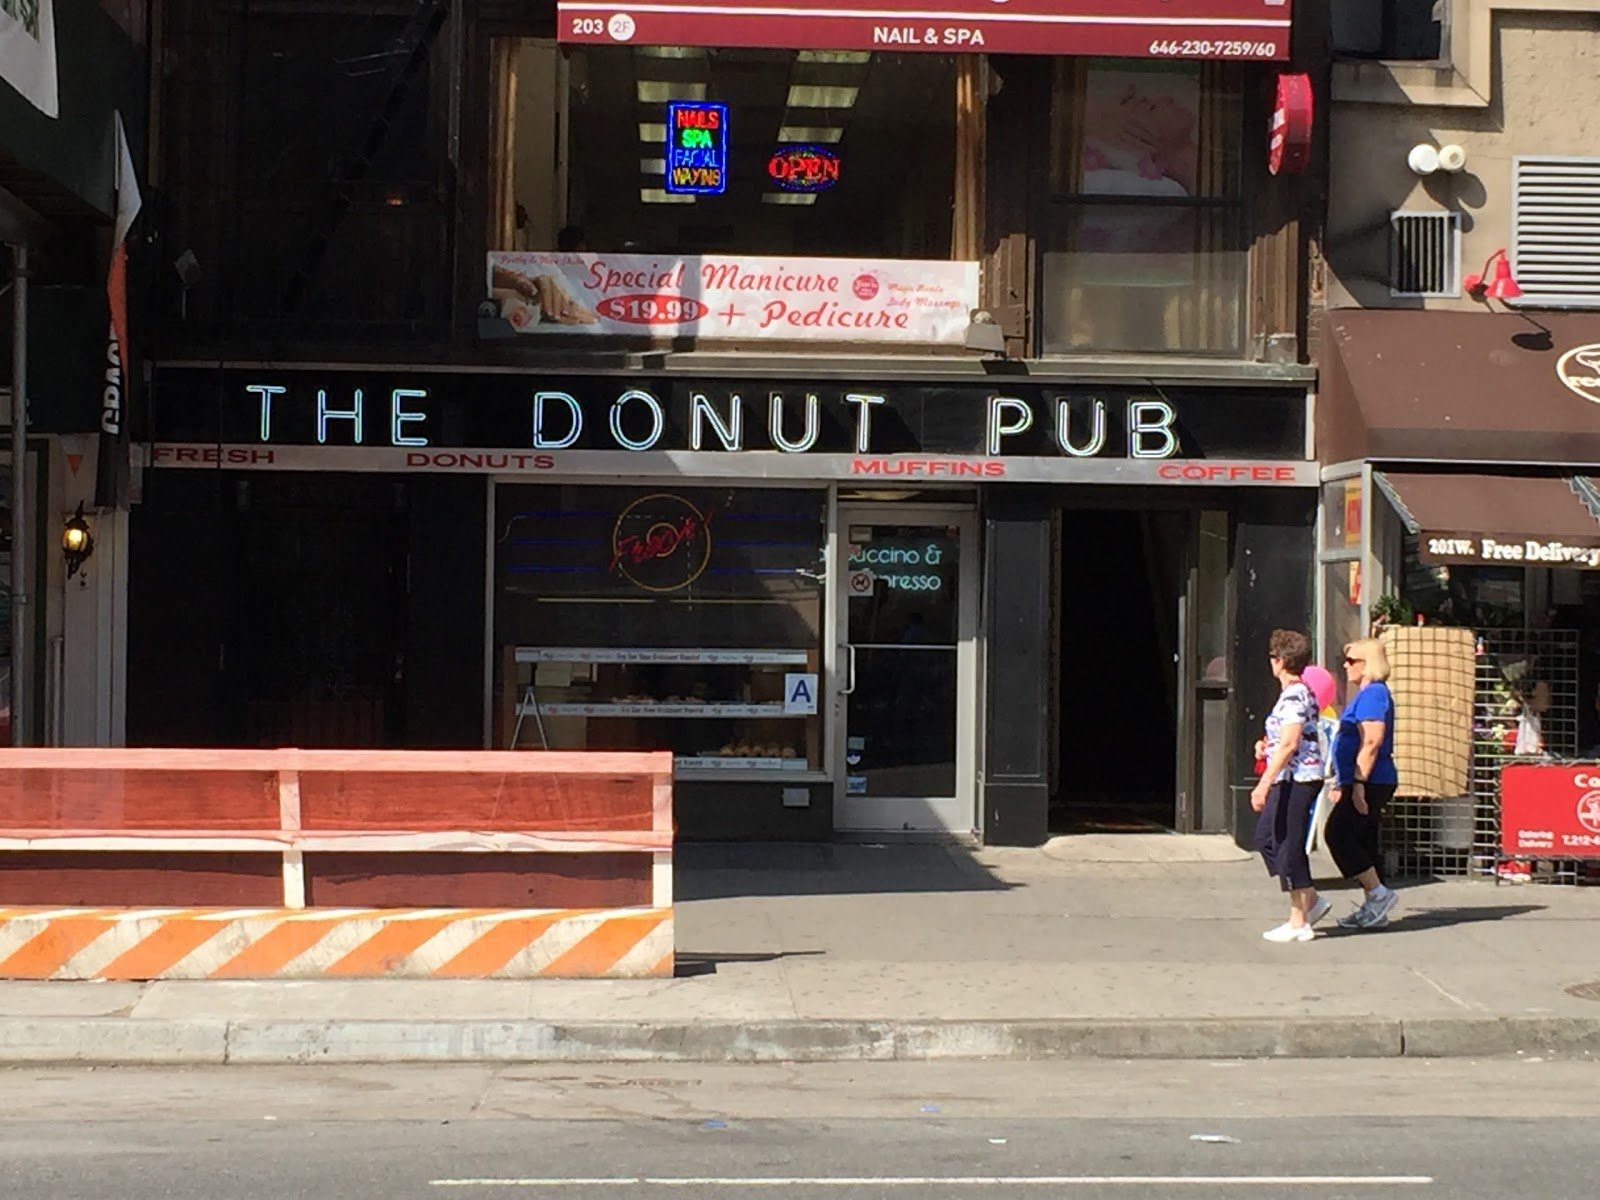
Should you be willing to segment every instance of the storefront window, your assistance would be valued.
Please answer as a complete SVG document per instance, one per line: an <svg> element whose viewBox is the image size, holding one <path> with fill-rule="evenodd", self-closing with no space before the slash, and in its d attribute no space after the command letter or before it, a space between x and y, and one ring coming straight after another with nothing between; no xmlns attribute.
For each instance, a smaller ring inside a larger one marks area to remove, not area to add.
<svg viewBox="0 0 1600 1200"><path fill-rule="evenodd" d="M803 772L823 769L818 696L821 663L826 508L821 490L506 485L496 492L499 746L561 750L671 750L681 774L739 771Z"/></svg>
<svg viewBox="0 0 1600 1200"><path fill-rule="evenodd" d="M1526 571L1523 567L1428 564L1420 563L1418 537L1409 534L1404 541L1404 603L1408 612L1428 623L1468 626L1479 629L1520 629L1526 627Z"/></svg>
<svg viewBox="0 0 1600 1200"><path fill-rule="evenodd" d="M1322 511L1322 550L1326 552L1358 551L1362 541L1362 480L1359 475L1323 484Z"/></svg>
<svg viewBox="0 0 1600 1200"><path fill-rule="evenodd" d="M1064 59L1057 63L1051 117L1051 205L1043 259L1042 349L1045 353L1162 351L1231 354L1242 347L1246 270L1240 146L1241 114L1238 72L1224 65Z"/></svg>
<svg viewBox="0 0 1600 1200"><path fill-rule="evenodd" d="M1344 647L1365 636L1361 624L1361 596L1362 572L1360 560L1351 560L1328 563L1323 566L1323 642L1321 656L1318 661L1333 671L1336 681L1343 679L1341 664Z"/></svg>
<svg viewBox="0 0 1600 1200"><path fill-rule="evenodd" d="M197 185L193 226L237 230L228 240L229 261L218 271L199 244L201 296L215 277L239 282L227 291L235 320L258 332L269 322L292 322L303 337L349 338L351 327L408 329L437 320L447 306L445 229L449 211L439 179L442 122L433 115L435 56L425 39L409 59L416 34L402 13L373 11L356 20L335 5L245 5L237 10L236 57L248 101L228 128L234 141L217 161L237 164L238 186L220 193ZM180 161L196 151L188 141L173 140L167 152ZM184 310L198 319L206 318L197 296ZM178 121L173 128L195 138L194 129Z"/></svg>
<svg viewBox="0 0 1600 1200"><path fill-rule="evenodd" d="M951 253L956 127L956 59L939 55L681 47L560 47L546 39L500 39L494 43L495 99L492 134L495 151L491 250L591 250L598 253L795 255L947 259ZM688 105L694 145L669 149L669 105Z"/></svg>

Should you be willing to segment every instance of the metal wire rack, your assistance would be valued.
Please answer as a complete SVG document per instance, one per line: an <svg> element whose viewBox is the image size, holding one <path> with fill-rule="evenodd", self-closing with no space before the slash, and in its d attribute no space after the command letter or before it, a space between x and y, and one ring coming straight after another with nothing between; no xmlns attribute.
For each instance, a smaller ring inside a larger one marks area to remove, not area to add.
<svg viewBox="0 0 1600 1200"><path fill-rule="evenodd" d="M1456 768L1428 761L1418 773L1429 776L1428 786L1410 786L1403 764L1400 792L1384 815L1385 872L1393 877L1464 876L1495 877L1516 882L1574 883L1590 877L1581 863L1566 861L1500 865L1499 768L1521 757L1573 757L1578 751L1579 637L1577 631L1485 629L1474 634L1469 753L1460 755L1461 721L1451 719L1447 702L1438 705L1440 730L1427 744L1455 747ZM1408 680L1431 687L1452 674L1451 664L1429 662L1425 642L1419 654L1414 646L1403 674L1398 661L1394 683L1398 706ZM1466 682L1455 662L1455 687L1464 692ZM1447 642L1439 641L1441 659L1447 652ZM1533 753L1533 737L1538 738L1539 753Z"/></svg>

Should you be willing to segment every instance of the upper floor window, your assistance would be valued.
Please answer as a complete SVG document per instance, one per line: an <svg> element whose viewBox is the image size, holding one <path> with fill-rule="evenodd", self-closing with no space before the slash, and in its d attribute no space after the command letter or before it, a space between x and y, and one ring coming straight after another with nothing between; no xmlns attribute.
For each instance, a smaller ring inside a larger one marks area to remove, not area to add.
<svg viewBox="0 0 1600 1200"><path fill-rule="evenodd" d="M1238 353L1243 347L1247 266L1241 169L1241 109L1238 71L1226 65L1066 59L1057 62L1051 117L1051 201L1042 262L1041 346L1044 353L1139 352Z"/></svg>
<svg viewBox="0 0 1600 1200"><path fill-rule="evenodd" d="M1335 54L1344 58L1408 61L1437 61L1443 57L1443 38L1449 0L1332 0L1332 36Z"/></svg>
<svg viewBox="0 0 1600 1200"><path fill-rule="evenodd" d="M289 322L311 335L341 336L351 326L416 330L440 319L447 297L437 279L446 262L443 234L447 213L439 182L440 121L433 100L437 24L424 25L384 13L361 16L280 6L245 11L240 37L242 102L231 151L238 164L231 300L237 317L250 322Z"/></svg>
<svg viewBox="0 0 1600 1200"><path fill-rule="evenodd" d="M953 57L923 54L640 46L561 48L548 39L504 38L494 44L493 178L490 250L586 250L664 255L725 254L944 259L951 258L956 162L956 65ZM669 115L672 104L689 105L687 140L674 158Z"/></svg>
<svg viewBox="0 0 1600 1200"><path fill-rule="evenodd" d="M1600 308L1600 157L1520 156L1513 161L1512 272L1523 293L1518 303L1536 307Z"/></svg>

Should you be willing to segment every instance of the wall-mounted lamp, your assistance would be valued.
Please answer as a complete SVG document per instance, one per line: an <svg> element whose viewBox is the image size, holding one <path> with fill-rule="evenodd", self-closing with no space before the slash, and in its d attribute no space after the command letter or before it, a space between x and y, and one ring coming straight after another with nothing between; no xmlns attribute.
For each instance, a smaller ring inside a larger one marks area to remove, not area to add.
<svg viewBox="0 0 1600 1200"><path fill-rule="evenodd" d="M75 514L63 525L61 536L62 549L67 565L67 578L73 578L93 552L94 542L92 531L85 517L83 503L79 501Z"/></svg>
<svg viewBox="0 0 1600 1200"><path fill-rule="evenodd" d="M1463 285L1468 294L1477 300L1494 299L1503 301L1515 299L1523 295L1523 291L1513 278L1505 250L1501 248L1492 253L1486 261L1481 272L1467 276L1463 281ZM1488 277L1491 263L1494 267L1493 277Z"/></svg>

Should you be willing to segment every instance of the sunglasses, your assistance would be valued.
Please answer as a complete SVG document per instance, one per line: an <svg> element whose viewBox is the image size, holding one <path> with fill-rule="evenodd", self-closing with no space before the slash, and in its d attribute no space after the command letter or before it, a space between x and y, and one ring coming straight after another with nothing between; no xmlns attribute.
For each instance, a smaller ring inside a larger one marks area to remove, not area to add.
<svg viewBox="0 0 1600 1200"><path fill-rule="evenodd" d="M1343 660L1345 666L1364 664L1365 659L1347 656Z"/></svg>

